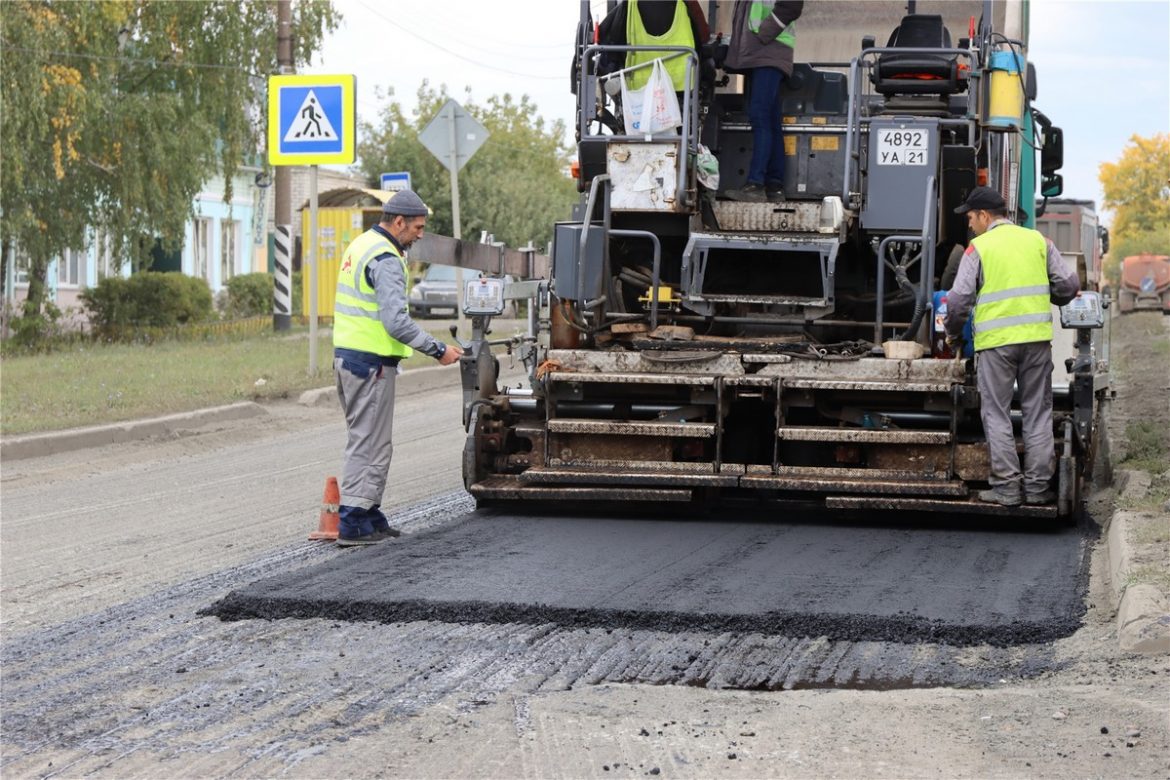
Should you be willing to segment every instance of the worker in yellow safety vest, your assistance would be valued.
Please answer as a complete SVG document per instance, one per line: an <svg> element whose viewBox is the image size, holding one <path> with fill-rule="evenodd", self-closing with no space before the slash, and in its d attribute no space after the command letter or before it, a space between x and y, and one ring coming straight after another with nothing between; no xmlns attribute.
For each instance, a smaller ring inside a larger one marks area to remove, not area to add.
<svg viewBox="0 0 1170 780"><path fill-rule="evenodd" d="M752 133L752 151L745 184L740 188L725 190L723 198L745 202L780 202L784 200L785 156L780 90L783 82L793 71L796 36L795 23L803 11L803 2L799 0L781 0L777 2L737 0L733 13L732 32L725 64L725 70L746 74L747 80L746 106Z"/></svg>
<svg viewBox="0 0 1170 780"><path fill-rule="evenodd" d="M709 38L709 28L698 0L623 0L608 13L599 26L598 38L601 43L612 45L685 47L697 50ZM628 69L661 58L676 92L680 92L686 87L687 56L670 56L671 52L655 51L637 51L625 53L623 68ZM639 89L646 84L653 69L647 65L630 71L626 76L627 86L631 89ZM600 69L603 74L617 70L616 61L612 56L607 56Z"/></svg>
<svg viewBox="0 0 1170 780"><path fill-rule="evenodd" d="M423 235L429 209L413 191L403 189L386 201L380 223L357 237L345 250L338 274L334 313L334 368L337 391L346 417L347 435L340 493L338 545L344 547L370 545L399 535L380 510L391 458L395 383L399 363L416 349L447 365L458 361L463 350L436 340L411 320L408 311L406 250Z"/></svg>
<svg viewBox="0 0 1170 780"><path fill-rule="evenodd" d="M974 237L961 260L956 278L947 296L946 330L950 341L959 341L968 318L972 318L977 381L981 402L981 416L990 455L990 489L980 492L979 499L1007 506L1052 504L1057 498L1050 485L1056 467L1052 412L1052 346L1053 330L1051 305L1065 305L1079 293L1079 278L1050 240L1034 230L1018 226L1007 218L1006 202L999 192L987 187L975 187L955 212L966 215ZM1010 415L1014 386L1018 385L1025 447L1025 465L1021 471Z"/></svg>

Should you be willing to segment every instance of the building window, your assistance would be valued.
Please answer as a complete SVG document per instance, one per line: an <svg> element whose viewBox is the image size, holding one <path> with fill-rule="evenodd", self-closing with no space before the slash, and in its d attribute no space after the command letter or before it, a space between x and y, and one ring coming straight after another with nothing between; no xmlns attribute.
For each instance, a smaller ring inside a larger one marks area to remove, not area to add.
<svg viewBox="0 0 1170 780"><path fill-rule="evenodd" d="M192 275L210 281L210 249L211 245L210 236L212 219L195 219L193 225L193 260Z"/></svg>
<svg viewBox="0 0 1170 780"><path fill-rule="evenodd" d="M63 287L78 287L81 282L81 273L85 263L86 255L83 249L73 249L65 251L58 261L58 286Z"/></svg>
<svg viewBox="0 0 1170 780"><path fill-rule="evenodd" d="M95 270L97 281L107 277L118 275L119 270L113 255L113 242L110 236L103 232L96 232L94 239L95 263Z"/></svg>
<svg viewBox="0 0 1170 780"><path fill-rule="evenodd" d="M10 261L12 265L14 286L27 286L29 282L29 278L30 260L28 254L21 248L14 244L11 250L11 254Z"/></svg>
<svg viewBox="0 0 1170 780"><path fill-rule="evenodd" d="M221 220L221 284L237 274L237 251L239 227L239 222L232 220Z"/></svg>

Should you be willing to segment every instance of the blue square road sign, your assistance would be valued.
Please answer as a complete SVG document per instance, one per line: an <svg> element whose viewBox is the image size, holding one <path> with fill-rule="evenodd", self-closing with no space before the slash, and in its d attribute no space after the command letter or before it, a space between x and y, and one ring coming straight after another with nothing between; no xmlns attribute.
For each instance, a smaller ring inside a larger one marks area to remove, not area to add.
<svg viewBox="0 0 1170 780"><path fill-rule="evenodd" d="M308 76L275 76L269 78L269 162L278 165L315 164L351 164L355 158L355 137L354 79L353 75L339 76Z"/></svg>

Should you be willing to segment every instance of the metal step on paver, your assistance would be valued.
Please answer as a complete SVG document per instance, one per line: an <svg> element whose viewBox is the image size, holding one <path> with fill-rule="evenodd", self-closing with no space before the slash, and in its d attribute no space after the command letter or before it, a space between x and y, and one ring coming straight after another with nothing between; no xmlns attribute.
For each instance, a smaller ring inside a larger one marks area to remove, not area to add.
<svg viewBox="0 0 1170 780"><path fill-rule="evenodd" d="M551 433L613 435L695 438L713 438L716 433L715 423L676 422L670 421L638 421L556 418L548 421L548 429Z"/></svg>
<svg viewBox="0 0 1170 780"><path fill-rule="evenodd" d="M490 477L471 486L470 492L477 499L501 500L574 501L644 501L648 502L665 501L688 502L692 497L692 490L684 488L675 489L665 488L639 487L632 489L625 487L569 486L535 485L523 483L517 476L499 475Z"/></svg>
<svg viewBox="0 0 1170 780"><path fill-rule="evenodd" d="M738 487L740 477L736 474L699 473L664 469L660 471L626 471L565 468L551 468L533 467L519 474L521 482L527 484L599 484L656 486L654 485L720 487Z"/></svg>
<svg viewBox="0 0 1170 780"><path fill-rule="evenodd" d="M948 431L934 431L899 429L884 429L784 426L777 429L777 439L789 441L833 442L884 444L948 444L952 440Z"/></svg>
<svg viewBox="0 0 1170 780"><path fill-rule="evenodd" d="M1010 507L971 499L964 501L952 501L923 498L862 496L830 496L825 499L825 508L848 510L888 510L938 513L939 518L946 518L947 513L973 514L992 516L1008 516L1041 519L1054 519L1058 516L1056 505L1040 506L1025 505Z"/></svg>
<svg viewBox="0 0 1170 780"><path fill-rule="evenodd" d="M874 477L819 477L815 476L750 474L740 478L740 487L826 493L852 493L898 495L965 496L968 491L963 482L955 480L917 479L882 479Z"/></svg>

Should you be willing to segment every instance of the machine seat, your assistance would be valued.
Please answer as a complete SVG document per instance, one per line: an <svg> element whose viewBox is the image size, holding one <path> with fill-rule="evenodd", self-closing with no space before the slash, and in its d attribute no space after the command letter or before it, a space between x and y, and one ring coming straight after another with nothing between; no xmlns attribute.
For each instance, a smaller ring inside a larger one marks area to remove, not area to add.
<svg viewBox="0 0 1170 780"><path fill-rule="evenodd" d="M879 56L871 75L876 91L884 95L950 95L965 89L965 74L961 72L956 57L944 55L887 53ZM948 49L952 47L951 37L940 15L912 14L904 17L899 26L892 32L886 48L931 48Z"/></svg>

